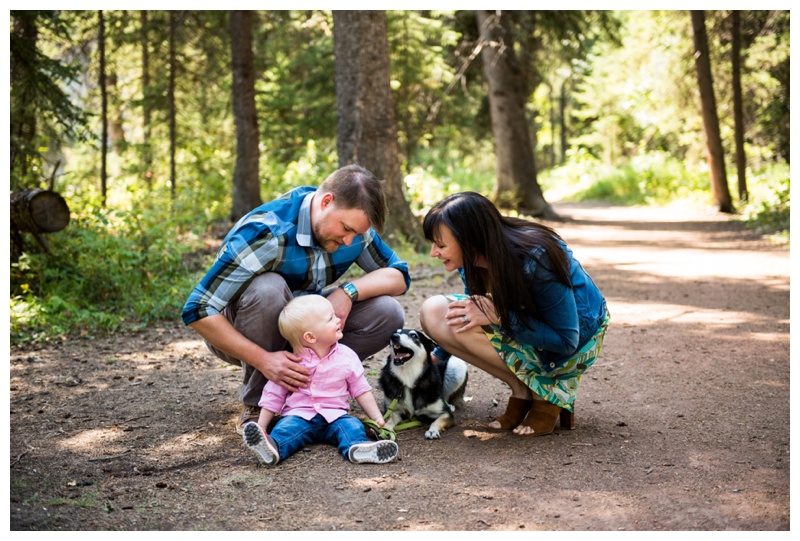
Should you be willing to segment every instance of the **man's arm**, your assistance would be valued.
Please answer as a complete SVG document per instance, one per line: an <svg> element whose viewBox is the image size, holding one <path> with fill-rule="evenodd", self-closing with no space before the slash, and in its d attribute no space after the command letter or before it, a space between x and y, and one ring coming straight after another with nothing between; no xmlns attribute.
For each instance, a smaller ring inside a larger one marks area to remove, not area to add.
<svg viewBox="0 0 800 541"><path fill-rule="evenodd" d="M358 291L358 297L359 301L383 295L398 296L403 294L406 290L406 284L405 279L401 271L395 268L388 267L377 269L351 281ZM337 288L326 297L334 307L335 314L342 320L343 329L353 304L346 293L341 288Z"/></svg>
<svg viewBox="0 0 800 541"><path fill-rule="evenodd" d="M304 388L310 379L308 371L298 364L300 358L292 353L287 351L268 352L238 332L228 320L222 314L215 314L193 322L188 325L216 348L232 357L239 359L259 370L268 379L290 391L295 391L299 388Z"/></svg>

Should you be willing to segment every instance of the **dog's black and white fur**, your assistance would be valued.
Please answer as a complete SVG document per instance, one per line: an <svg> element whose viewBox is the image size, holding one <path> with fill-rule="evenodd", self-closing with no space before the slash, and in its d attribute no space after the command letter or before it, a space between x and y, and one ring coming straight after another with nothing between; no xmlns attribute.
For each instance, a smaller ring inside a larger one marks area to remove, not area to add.
<svg viewBox="0 0 800 541"><path fill-rule="evenodd" d="M422 333L412 329L400 329L391 336L390 343L390 353L382 370L378 382L384 394L384 405L387 410L394 399L399 399L386 424L391 430L402 421L414 418L432 423L425 433L425 439L437 439L445 429L456 424L453 413L454 406L462 404L468 376L467 365L462 359L452 356L446 361L441 361L434 365L430 356L435 345L433 341Z"/></svg>

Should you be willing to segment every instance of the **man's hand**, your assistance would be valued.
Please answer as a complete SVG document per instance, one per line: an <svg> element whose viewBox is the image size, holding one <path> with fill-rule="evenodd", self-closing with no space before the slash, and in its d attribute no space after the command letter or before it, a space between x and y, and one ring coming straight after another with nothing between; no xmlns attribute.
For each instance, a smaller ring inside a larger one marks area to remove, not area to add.
<svg viewBox="0 0 800 541"><path fill-rule="evenodd" d="M268 352L264 351L264 361L255 366L267 379L292 392L296 391L300 388L305 388L310 379L308 370L299 364L300 357L288 351Z"/></svg>
<svg viewBox="0 0 800 541"><path fill-rule="evenodd" d="M299 388L304 388L310 379L308 370L298 364L301 359L296 355L287 351L268 352L238 332L228 320L222 314L216 314L190 323L191 327L216 348L234 358L239 359L259 370L267 379L291 391L295 391Z"/></svg>
<svg viewBox="0 0 800 541"><path fill-rule="evenodd" d="M341 329L344 331L347 319L352 308L353 304L349 297L340 287L336 287L326 298L330 301L333 306L335 315L341 320Z"/></svg>

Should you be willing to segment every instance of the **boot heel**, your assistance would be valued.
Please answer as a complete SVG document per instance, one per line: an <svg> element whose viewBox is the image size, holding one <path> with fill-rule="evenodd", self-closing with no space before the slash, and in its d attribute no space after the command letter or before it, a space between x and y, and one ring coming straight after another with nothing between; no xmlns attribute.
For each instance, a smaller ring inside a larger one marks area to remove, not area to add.
<svg viewBox="0 0 800 541"><path fill-rule="evenodd" d="M560 413L559 420L559 424L562 429L574 430L575 428L574 411L569 411L563 408Z"/></svg>

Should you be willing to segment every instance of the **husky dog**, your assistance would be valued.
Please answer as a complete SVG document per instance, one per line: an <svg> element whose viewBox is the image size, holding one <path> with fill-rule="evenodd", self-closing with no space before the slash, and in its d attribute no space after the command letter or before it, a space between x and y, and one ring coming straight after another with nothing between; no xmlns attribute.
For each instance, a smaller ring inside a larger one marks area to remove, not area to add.
<svg viewBox="0 0 800 541"><path fill-rule="evenodd" d="M386 424L391 430L403 420L413 418L433 422L425 433L425 439L438 439L445 429L456 424L453 413L454 406L462 403L468 376L466 363L462 359L452 356L446 361L441 361L434 365L431 359L431 353L436 344L421 332L411 329L400 329L391 336L390 343L390 353L382 370L378 382L384 394L384 405L387 410L393 400L398 400Z"/></svg>

